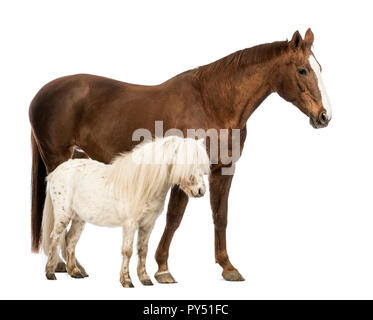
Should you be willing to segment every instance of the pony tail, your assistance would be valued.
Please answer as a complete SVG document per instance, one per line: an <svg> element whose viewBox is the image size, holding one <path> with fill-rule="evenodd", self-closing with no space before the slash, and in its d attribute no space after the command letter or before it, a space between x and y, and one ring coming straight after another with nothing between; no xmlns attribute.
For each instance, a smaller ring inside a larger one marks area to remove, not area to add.
<svg viewBox="0 0 373 320"><path fill-rule="evenodd" d="M49 191L48 189L47 192L44 206L42 224L42 244L43 250L46 255L48 255L51 241L51 237L50 236L53 230L54 224L54 219L53 206Z"/></svg>

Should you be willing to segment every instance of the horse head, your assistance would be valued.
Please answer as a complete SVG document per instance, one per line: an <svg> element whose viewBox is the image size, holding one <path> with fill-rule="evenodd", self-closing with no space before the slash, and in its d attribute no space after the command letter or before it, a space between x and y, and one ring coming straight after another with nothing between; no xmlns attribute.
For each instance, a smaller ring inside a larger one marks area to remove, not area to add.
<svg viewBox="0 0 373 320"><path fill-rule="evenodd" d="M321 67L311 50L314 40L314 36L310 28L308 29L303 40L298 30L295 32L291 40L288 44L289 47L288 54L284 56L278 70L277 76L274 82L274 90L284 99L292 103L310 118L310 124L315 128L322 128L327 126L331 119L332 115L329 101L321 76Z"/></svg>

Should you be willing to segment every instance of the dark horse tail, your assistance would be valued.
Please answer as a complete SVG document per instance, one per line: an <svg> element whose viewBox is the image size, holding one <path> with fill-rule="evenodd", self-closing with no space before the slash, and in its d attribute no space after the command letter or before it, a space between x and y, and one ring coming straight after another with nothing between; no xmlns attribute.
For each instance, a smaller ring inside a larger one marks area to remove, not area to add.
<svg viewBox="0 0 373 320"><path fill-rule="evenodd" d="M46 184L45 179L47 175L46 168L40 154L34 134L32 132L31 136L32 154L32 176L31 189L32 187L31 196L31 224L32 252L39 252L41 236L41 229L43 210L43 206L45 198L46 190Z"/></svg>

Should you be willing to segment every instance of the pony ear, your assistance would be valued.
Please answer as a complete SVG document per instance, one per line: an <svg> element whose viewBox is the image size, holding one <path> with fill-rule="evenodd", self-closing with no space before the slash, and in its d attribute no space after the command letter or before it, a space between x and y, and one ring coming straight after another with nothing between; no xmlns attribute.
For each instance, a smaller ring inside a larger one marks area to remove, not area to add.
<svg viewBox="0 0 373 320"><path fill-rule="evenodd" d="M314 40L314 35L310 27L306 32L304 39L304 42L307 48L311 48L313 44Z"/></svg>
<svg viewBox="0 0 373 320"><path fill-rule="evenodd" d="M296 31L293 36L289 44L290 44L290 47L295 51L300 48L302 47L303 41L301 36L299 32L300 31Z"/></svg>

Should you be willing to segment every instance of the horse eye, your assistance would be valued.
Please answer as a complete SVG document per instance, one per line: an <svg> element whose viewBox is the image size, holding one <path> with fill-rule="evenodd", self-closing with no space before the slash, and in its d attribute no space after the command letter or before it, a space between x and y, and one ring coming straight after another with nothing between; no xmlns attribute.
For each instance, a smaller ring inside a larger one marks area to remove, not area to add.
<svg viewBox="0 0 373 320"><path fill-rule="evenodd" d="M306 69L298 69L298 73L301 75L306 75L307 73Z"/></svg>

